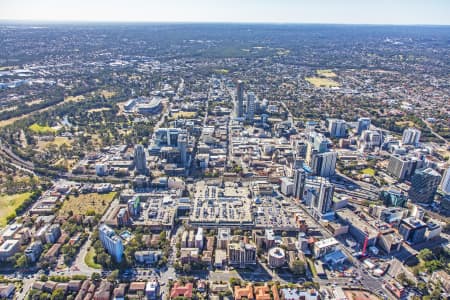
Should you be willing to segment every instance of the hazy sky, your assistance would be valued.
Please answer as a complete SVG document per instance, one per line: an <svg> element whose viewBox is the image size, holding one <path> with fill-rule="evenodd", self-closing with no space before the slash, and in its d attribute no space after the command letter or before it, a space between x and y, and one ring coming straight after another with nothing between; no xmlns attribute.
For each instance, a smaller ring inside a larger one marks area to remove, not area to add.
<svg viewBox="0 0 450 300"><path fill-rule="evenodd" d="M325 23L370 24L441 24L450 25L450 0L299 0L0 0L0 20L32 20L55 21L134 21L163 22L167 21L186 22L246 22L289 23Z"/></svg>

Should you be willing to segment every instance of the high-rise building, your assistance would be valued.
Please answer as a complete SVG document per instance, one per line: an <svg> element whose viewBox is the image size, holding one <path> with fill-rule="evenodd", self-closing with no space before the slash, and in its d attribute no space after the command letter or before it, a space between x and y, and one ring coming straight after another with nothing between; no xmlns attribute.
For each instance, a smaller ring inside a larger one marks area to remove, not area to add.
<svg viewBox="0 0 450 300"><path fill-rule="evenodd" d="M113 257L116 262L120 263L122 259L123 251L123 246L121 238L117 235L115 233L113 229L112 229L108 226L104 224L102 224L99 228L99 238L105 248L109 254Z"/></svg>
<svg viewBox="0 0 450 300"><path fill-rule="evenodd" d="M237 83L235 110L235 113L237 118L241 118L243 117L244 109L243 105L244 97L244 84L243 82L239 80Z"/></svg>
<svg viewBox="0 0 450 300"><path fill-rule="evenodd" d="M418 145L419 143L420 138L421 134L421 131L415 128L408 128L404 130L402 138L402 144L405 145Z"/></svg>
<svg viewBox="0 0 450 300"><path fill-rule="evenodd" d="M178 142L177 140L178 146L178 148L180 152L181 162L182 166L185 167L187 166L187 135L185 134L180 134L178 137Z"/></svg>
<svg viewBox="0 0 450 300"><path fill-rule="evenodd" d="M256 97L254 93L252 92L248 92L247 95L247 108L246 119L251 122L254 120L255 108L255 103Z"/></svg>
<svg viewBox="0 0 450 300"><path fill-rule="evenodd" d="M291 179L286 177L282 177L281 179L280 177L280 190L282 194L286 196L290 196L293 194L294 188L294 184Z"/></svg>
<svg viewBox="0 0 450 300"><path fill-rule="evenodd" d="M137 173L145 175L147 172L146 160L146 156L145 151L143 145L139 144L135 146L134 153L134 162Z"/></svg>
<svg viewBox="0 0 450 300"><path fill-rule="evenodd" d="M139 216L141 211L140 197L138 196L134 196L132 199L128 200L127 204L128 206L128 211L131 216L136 217L134 216Z"/></svg>
<svg viewBox="0 0 450 300"><path fill-rule="evenodd" d="M320 185L319 193L315 195L311 202L311 207L313 208L315 216L320 218L325 215L331 212L332 208L334 192L334 185L324 178L322 178Z"/></svg>
<svg viewBox="0 0 450 300"><path fill-rule="evenodd" d="M420 170L415 172L411 179L411 187L409 191L409 196L414 202L425 203L432 203L436 192L438 187L441 180L441 175L436 171L430 168L426 168L428 169Z"/></svg>
<svg viewBox="0 0 450 300"><path fill-rule="evenodd" d="M358 123L357 134L359 135L365 130L369 130L370 128L371 123L371 119L369 118L365 118L363 117L358 119Z"/></svg>
<svg viewBox="0 0 450 300"><path fill-rule="evenodd" d="M153 140L154 140L156 145L160 147L167 146L177 147L178 135L184 132L185 130L178 128L158 128L155 132L153 136Z"/></svg>
<svg viewBox="0 0 450 300"><path fill-rule="evenodd" d="M312 170L314 174L318 176L325 177L333 176L335 173L337 154L336 152L327 152L323 153L313 154L312 160L310 164Z"/></svg>
<svg viewBox="0 0 450 300"><path fill-rule="evenodd" d="M328 130L330 134L331 137L336 138L346 137L347 135L347 126L345 120L339 119L329 119L328 122Z"/></svg>
<svg viewBox="0 0 450 300"><path fill-rule="evenodd" d="M443 192L447 194L450 194L450 167L448 167L445 171L440 186Z"/></svg>
<svg viewBox="0 0 450 300"><path fill-rule="evenodd" d="M240 268L244 268L248 265L256 265L256 246L251 244L245 243L242 241L238 243L232 243L228 245L228 254L229 264L238 266Z"/></svg>
<svg viewBox="0 0 450 300"><path fill-rule="evenodd" d="M380 147L383 141L383 137L381 132L376 130L366 130L362 131L361 136L359 142L359 146L361 151L371 150L375 147Z"/></svg>
<svg viewBox="0 0 450 300"><path fill-rule="evenodd" d="M303 197L305 187L306 183L306 172L303 168L299 168L294 171L294 191L293 193L295 198L300 199Z"/></svg>
<svg viewBox="0 0 450 300"><path fill-rule="evenodd" d="M394 176L401 181L408 179L414 174L415 170L421 168L423 165L423 160L416 157L411 157L403 155L394 154L390 158L387 169L388 173Z"/></svg>

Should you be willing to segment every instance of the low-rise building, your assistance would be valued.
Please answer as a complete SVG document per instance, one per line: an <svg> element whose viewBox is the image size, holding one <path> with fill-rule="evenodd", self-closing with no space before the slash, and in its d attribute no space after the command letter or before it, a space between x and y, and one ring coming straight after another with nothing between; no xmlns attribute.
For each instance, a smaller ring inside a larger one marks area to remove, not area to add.
<svg viewBox="0 0 450 300"><path fill-rule="evenodd" d="M0 261L5 261L10 257L12 256L20 250L20 242L19 240L15 240L11 239L13 240L7 240L0 245Z"/></svg>
<svg viewBox="0 0 450 300"><path fill-rule="evenodd" d="M43 250L43 246L41 241L35 241L32 243L27 247L25 251L25 255L28 261L34 263L32 262L36 262L39 258Z"/></svg>
<svg viewBox="0 0 450 300"><path fill-rule="evenodd" d="M314 243L313 251L314 255L315 258L319 258L327 254L336 250L339 243L336 239L332 237L333 238L329 238L318 241Z"/></svg>

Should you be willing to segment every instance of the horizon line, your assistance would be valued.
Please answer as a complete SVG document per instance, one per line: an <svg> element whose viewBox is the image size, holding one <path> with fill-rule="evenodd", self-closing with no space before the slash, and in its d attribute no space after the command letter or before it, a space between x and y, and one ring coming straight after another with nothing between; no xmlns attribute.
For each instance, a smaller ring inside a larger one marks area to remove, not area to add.
<svg viewBox="0 0 450 300"><path fill-rule="evenodd" d="M53 20L31 19L0 19L0 24L15 23L19 23L52 24L56 25L61 24L131 24L202 24L206 25L211 24L250 25L322 25L363 26L405 26L403 27L412 26L426 26L449 27L450 24L415 23L346 23L324 22L277 22L267 21L269 22L261 21L162 21L140 20Z"/></svg>

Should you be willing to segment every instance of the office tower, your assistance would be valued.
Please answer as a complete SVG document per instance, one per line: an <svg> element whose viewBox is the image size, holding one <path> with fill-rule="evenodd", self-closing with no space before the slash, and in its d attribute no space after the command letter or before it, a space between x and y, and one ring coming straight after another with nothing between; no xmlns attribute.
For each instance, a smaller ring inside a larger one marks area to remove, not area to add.
<svg viewBox="0 0 450 300"><path fill-rule="evenodd" d="M153 139L154 139L156 145L160 147L166 146L177 147L178 145L178 135L186 132L186 130L178 128L160 128L155 131Z"/></svg>
<svg viewBox="0 0 450 300"><path fill-rule="evenodd" d="M327 152L323 153L313 154L313 156L310 165L314 175L325 177L333 176L335 173L337 154L336 152Z"/></svg>
<svg viewBox="0 0 450 300"><path fill-rule="evenodd" d="M408 128L404 130L402 138L402 144L405 145L418 145L420 140L421 132L420 130L413 128Z"/></svg>
<svg viewBox="0 0 450 300"><path fill-rule="evenodd" d="M183 167L186 167L187 165L187 135L185 134L180 134L178 137L178 141L177 141L179 152L180 150L181 163Z"/></svg>
<svg viewBox="0 0 450 300"><path fill-rule="evenodd" d="M299 168L294 171L294 197L298 199L301 199L303 196L304 191L306 182L306 172L303 168Z"/></svg>
<svg viewBox="0 0 450 300"><path fill-rule="evenodd" d="M411 218L406 218L402 220L401 220L398 231L400 235L402 235L404 240L408 243L410 244L414 244L422 242L425 240L425 234L427 226L426 225L423 221L410 217Z"/></svg>
<svg viewBox="0 0 450 300"><path fill-rule="evenodd" d="M415 172L411 179L411 187L409 191L409 196L414 202L425 203L432 203L438 186L441 180L441 175L436 171L430 168L426 168L428 169L420 170Z"/></svg>
<svg viewBox="0 0 450 300"><path fill-rule="evenodd" d="M114 230L104 224L102 224L99 228L99 238L107 252L113 257L116 262L120 263L122 259L123 251L123 246L121 238L115 234Z"/></svg>
<svg viewBox="0 0 450 300"><path fill-rule="evenodd" d="M346 123L344 120L340 119L329 119L328 121L329 125L328 126L328 130L330 134L331 137L336 138L345 137L347 136Z"/></svg>
<svg viewBox="0 0 450 300"><path fill-rule="evenodd" d="M147 172L146 161L146 157L143 145L139 144L135 146L134 153L134 162L136 170L139 174L146 174Z"/></svg>
<svg viewBox="0 0 450 300"><path fill-rule="evenodd" d="M450 194L450 167L448 167L445 171L442 179L441 184L440 186L443 192L447 194Z"/></svg>
<svg viewBox="0 0 450 300"><path fill-rule="evenodd" d="M394 176L401 181L408 179L413 175L416 169L420 169L423 165L423 161L417 157L413 157L398 155L396 154L391 156L388 164L387 171L390 174Z"/></svg>
<svg viewBox="0 0 450 300"><path fill-rule="evenodd" d="M243 113L244 113L243 109L244 93L244 84L243 82L239 80L237 83L235 110L236 117L241 118L243 117Z"/></svg>
<svg viewBox="0 0 450 300"><path fill-rule="evenodd" d="M254 93L252 92L248 92L247 95L247 110L246 119L251 122L253 121L255 112L255 100L256 98Z"/></svg>
<svg viewBox="0 0 450 300"><path fill-rule="evenodd" d="M323 178L320 184L320 187L319 192L312 200L311 205L314 211L315 211L314 215L321 217L326 214L332 211L332 207L334 191L334 185L332 184L327 180Z"/></svg>
<svg viewBox="0 0 450 300"><path fill-rule="evenodd" d="M370 128L371 122L370 118L365 118L363 117L358 119L358 123L357 134L359 135L365 130L369 130Z"/></svg>

